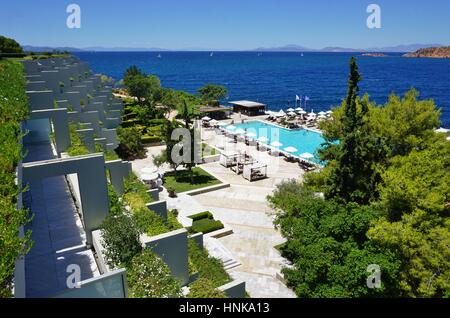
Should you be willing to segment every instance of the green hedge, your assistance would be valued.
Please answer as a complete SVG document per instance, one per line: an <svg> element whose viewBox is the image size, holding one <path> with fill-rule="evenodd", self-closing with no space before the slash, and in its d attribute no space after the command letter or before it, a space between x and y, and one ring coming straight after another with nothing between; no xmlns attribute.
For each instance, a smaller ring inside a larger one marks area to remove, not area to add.
<svg viewBox="0 0 450 318"><path fill-rule="evenodd" d="M121 126L121 127L125 128L129 128L134 126L142 124L143 123L139 120L135 119L131 119L131 120L122 121Z"/></svg>
<svg viewBox="0 0 450 318"><path fill-rule="evenodd" d="M208 211L204 211L206 212L203 212L188 216L190 218L194 221L196 221L202 219L212 219L214 218L212 213Z"/></svg>
<svg viewBox="0 0 450 318"><path fill-rule="evenodd" d="M224 228L224 226L222 222L217 220L205 218L201 219L193 222L192 226L191 226L190 230L195 233L200 233L206 234Z"/></svg>
<svg viewBox="0 0 450 318"><path fill-rule="evenodd" d="M0 177L0 298L11 296L12 281L15 265L17 258L26 254L31 246L31 232L27 232L24 238L19 238L19 228L28 223L28 213L25 209L17 210L17 197L22 190L15 183L16 174L15 169L18 163L22 158L22 148L20 142L22 136L20 130L20 122L28 117L28 101L25 92L26 85L23 71L23 67L20 63L5 60L0 62Z"/></svg>
<svg viewBox="0 0 450 318"><path fill-rule="evenodd" d="M144 144L158 143L162 141L161 137L157 136L144 135L143 137L142 135L141 142Z"/></svg>

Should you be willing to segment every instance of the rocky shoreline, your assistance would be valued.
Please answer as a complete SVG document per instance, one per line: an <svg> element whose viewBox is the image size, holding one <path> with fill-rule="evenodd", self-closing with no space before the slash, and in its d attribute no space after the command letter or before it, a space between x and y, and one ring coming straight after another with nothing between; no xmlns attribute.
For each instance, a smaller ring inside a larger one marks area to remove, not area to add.
<svg viewBox="0 0 450 318"><path fill-rule="evenodd" d="M420 49L415 52L403 55L403 57L416 58L450 58L450 46L446 46L448 47L433 47Z"/></svg>

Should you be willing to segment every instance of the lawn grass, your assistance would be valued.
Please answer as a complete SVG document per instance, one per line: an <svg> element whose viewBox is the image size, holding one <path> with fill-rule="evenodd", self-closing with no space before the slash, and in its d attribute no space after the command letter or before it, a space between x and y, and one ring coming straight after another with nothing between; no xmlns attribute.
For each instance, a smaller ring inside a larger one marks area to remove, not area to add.
<svg viewBox="0 0 450 318"><path fill-rule="evenodd" d="M218 154L217 150L214 148L205 143L202 143L202 157L212 156Z"/></svg>
<svg viewBox="0 0 450 318"><path fill-rule="evenodd" d="M164 178L164 184L165 188L172 188L177 193L179 193L202 188L207 187L221 183L221 182L205 171L198 167L192 169L194 175L193 177L193 181L191 184L191 176L187 170L173 171L165 173Z"/></svg>

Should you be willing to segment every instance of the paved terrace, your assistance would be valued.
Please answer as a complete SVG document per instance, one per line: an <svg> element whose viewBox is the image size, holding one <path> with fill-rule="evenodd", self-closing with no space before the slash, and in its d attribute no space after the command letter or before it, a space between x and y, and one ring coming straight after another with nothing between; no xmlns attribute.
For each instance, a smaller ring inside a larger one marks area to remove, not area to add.
<svg viewBox="0 0 450 318"><path fill-rule="evenodd" d="M80 218L78 214L64 176L59 176L31 182L29 192L24 197L24 202L34 215L32 222L26 228L32 230L32 238L34 244L30 252L25 256L26 297L51 297L67 288L66 281L69 274L65 272L69 264L78 264L81 269L81 281L100 275L97 268L92 252L85 247L85 235ZM55 158L49 143L40 143L27 146L28 154L24 162L42 161Z"/></svg>
<svg viewBox="0 0 450 318"><path fill-rule="evenodd" d="M161 193L161 199L167 199L169 208L175 208L179 210L179 219L181 223L186 223L186 216L207 210L211 211L216 219L222 220L226 227L233 229L234 233L218 240L233 256L241 265L228 270L232 278L246 281L246 289L252 297L262 298L267 297L284 298L295 297L295 293L277 279L276 275L287 262L274 247L286 241L273 226L273 211L268 205L265 197L274 191L276 185L285 180L294 178L301 180L303 173L298 164L286 162L282 157L274 157L263 151L257 151L255 146L247 146L242 142L235 144L223 136L217 136L213 130L207 130L202 133L203 140L211 145L225 144L227 150L245 152L260 161L268 164L268 179L250 182L217 162L200 165L203 169L229 183L231 187L194 196L181 194L175 199L167 198L167 192ZM152 156L160 153L164 146L147 148L147 159L137 160L132 163L134 172L139 176L141 167L148 166L153 166ZM161 172L168 171L169 167L165 165L158 170ZM240 122L239 114L234 116L236 123Z"/></svg>

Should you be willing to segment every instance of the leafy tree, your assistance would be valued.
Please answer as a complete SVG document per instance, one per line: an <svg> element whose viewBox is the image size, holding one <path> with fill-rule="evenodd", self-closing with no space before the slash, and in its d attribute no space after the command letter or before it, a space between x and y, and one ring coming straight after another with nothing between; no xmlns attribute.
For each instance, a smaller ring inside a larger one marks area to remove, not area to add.
<svg viewBox="0 0 450 318"><path fill-rule="evenodd" d="M0 53L23 53L23 50L19 43L17 42L13 39L5 37L0 35Z"/></svg>
<svg viewBox="0 0 450 318"><path fill-rule="evenodd" d="M335 198L347 202L367 203L377 197L376 187L380 179L376 167L385 157L384 147L380 140L371 134L368 123L368 116L370 108L368 98L361 100L358 97L359 88L358 83L361 79L355 57L350 60L350 71L347 97L344 106L340 124L341 138L339 144L329 143L333 150L335 159L330 166L329 181L330 183L326 190L325 194L327 198Z"/></svg>
<svg viewBox="0 0 450 318"><path fill-rule="evenodd" d="M406 155L412 150L418 147L422 149L429 139L435 137L434 129L440 126L440 122L439 118L441 111L437 109L433 100L426 100L418 101L419 93L415 89L411 89L401 98L391 93L388 101L384 107L376 107L372 109L372 113L370 117L370 124L374 134L381 137L388 146L389 151L388 154L390 158L397 155Z"/></svg>
<svg viewBox="0 0 450 318"><path fill-rule="evenodd" d="M133 160L137 158L141 158L145 157L145 149L141 141L141 133L139 129L135 127L131 127L129 128L119 128L118 133L119 145L117 149L115 150L120 157L125 160Z"/></svg>
<svg viewBox="0 0 450 318"><path fill-rule="evenodd" d="M136 98L141 105L143 106L146 100L151 100L160 101L162 97L161 96L161 86L160 79L156 76L152 75L148 75L144 72L133 65L126 70L124 77L124 83L130 95Z"/></svg>
<svg viewBox="0 0 450 318"><path fill-rule="evenodd" d="M208 84L198 89L198 92L202 101L208 105L215 105L219 104L219 101L225 97L227 93L227 89L224 86L212 84Z"/></svg>
<svg viewBox="0 0 450 318"><path fill-rule="evenodd" d="M273 207L280 210L275 222L280 229L287 241L281 249L284 256L290 259L294 264L294 268L282 270L289 286L293 287L298 297L371 297L396 295L396 284L400 263L396 254L386 248L382 249L368 241L366 234L372 221L378 217L381 211L375 207L358 205L354 203L344 204L331 200L323 200L310 191L293 180L279 185L273 195L267 198ZM366 284L368 275L367 267L372 264L376 264L381 267L382 275L382 286L378 289L369 289Z"/></svg>
<svg viewBox="0 0 450 318"><path fill-rule="evenodd" d="M183 166L188 169L191 179L191 183L193 183L194 174L192 169L196 166L198 156L198 152L201 151L201 147L199 147L195 134L196 134L195 128L192 121L195 115L194 109L189 107L186 101L183 101L183 108L181 113L181 117L184 123L184 128L189 131L190 135L189 145L185 143L187 141L183 139L183 155L185 151L190 151L189 155L190 159L188 162L183 162Z"/></svg>
<svg viewBox="0 0 450 318"><path fill-rule="evenodd" d="M115 267L121 266L129 264L133 257L134 257L140 253L142 249L139 239L140 233L134 223L133 219L127 215L122 213L116 215L110 214L104 221L101 227L101 231L108 265Z"/></svg>
<svg viewBox="0 0 450 318"><path fill-rule="evenodd" d="M172 276L170 270L163 260L147 249L145 251L133 258L133 259L130 265L127 269L127 275L129 286L129 293L130 297L139 298L177 298L182 297L182 292L180 284Z"/></svg>

